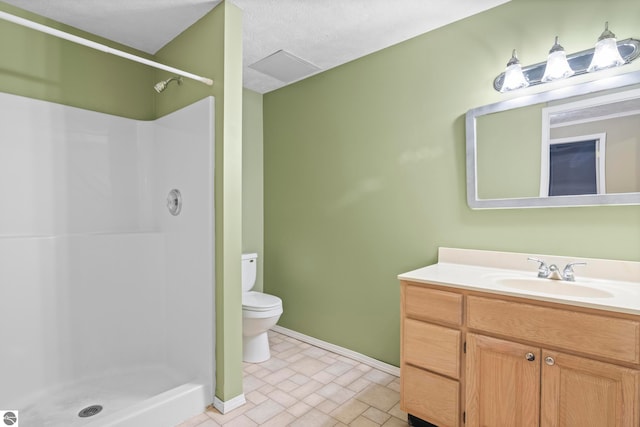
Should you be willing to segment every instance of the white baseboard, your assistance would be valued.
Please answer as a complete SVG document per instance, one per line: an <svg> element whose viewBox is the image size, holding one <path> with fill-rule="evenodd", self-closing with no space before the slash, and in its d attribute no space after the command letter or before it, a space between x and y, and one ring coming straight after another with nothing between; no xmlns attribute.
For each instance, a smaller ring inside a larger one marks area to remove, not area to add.
<svg viewBox="0 0 640 427"><path fill-rule="evenodd" d="M335 345L295 331L277 325L271 328L274 331L291 337L315 346L354 360L394 376L399 377L400 375L400 369L397 367L343 347Z"/></svg>
<svg viewBox="0 0 640 427"><path fill-rule="evenodd" d="M216 395L214 398L213 406L222 414L225 414L245 404L246 400L244 394L235 397L229 400L225 401L220 400Z"/></svg>

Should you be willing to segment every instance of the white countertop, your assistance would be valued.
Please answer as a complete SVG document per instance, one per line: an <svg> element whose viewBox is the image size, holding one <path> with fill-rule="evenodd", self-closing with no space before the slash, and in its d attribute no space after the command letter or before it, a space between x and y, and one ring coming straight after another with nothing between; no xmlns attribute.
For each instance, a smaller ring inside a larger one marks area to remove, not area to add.
<svg viewBox="0 0 640 427"><path fill-rule="evenodd" d="M625 313L640 315L640 262L563 257L535 254L529 254L444 248L439 249L438 263L398 275L400 280L435 284L454 288L498 294ZM576 283L570 282L537 278L537 264L526 260L529 256L540 258L550 264L555 264L562 269L569 262L587 262L586 266L575 266ZM502 279L513 279L531 282L535 285L540 281L540 287L526 290L504 285ZM594 296L563 295L562 289L571 291L570 286L583 286L593 289Z"/></svg>

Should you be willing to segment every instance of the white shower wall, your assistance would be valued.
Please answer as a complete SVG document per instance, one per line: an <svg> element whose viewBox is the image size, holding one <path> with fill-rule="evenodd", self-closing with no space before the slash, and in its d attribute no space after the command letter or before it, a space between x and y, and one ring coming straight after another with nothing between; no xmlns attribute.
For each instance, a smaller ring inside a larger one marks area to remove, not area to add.
<svg viewBox="0 0 640 427"><path fill-rule="evenodd" d="M7 94L0 94L0 220L0 341L3 349L0 353L0 409L26 410L44 393L66 389L96 376L143 370L157 365L170 374L174 386L186 383L203 383L209 401L213 400L214 357L213 170L213 98L203 100L154 122L137 121ZM172 217L165 206L167 194L173 187L181 190L184 204L181 215Z"/></svg>

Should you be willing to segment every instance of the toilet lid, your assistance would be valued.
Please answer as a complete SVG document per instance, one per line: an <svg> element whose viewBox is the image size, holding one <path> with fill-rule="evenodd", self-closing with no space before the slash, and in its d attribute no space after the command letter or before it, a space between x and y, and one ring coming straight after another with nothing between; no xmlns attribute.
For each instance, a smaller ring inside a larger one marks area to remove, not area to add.
<svg viewBox="0 0 640 427"><path fill-rule="evenodd" d="M259 292L252 291L244 293L243 292L242 299L243 310L260 311L266 311L274 309L282 306L282 300L275 296Z"/></svg>

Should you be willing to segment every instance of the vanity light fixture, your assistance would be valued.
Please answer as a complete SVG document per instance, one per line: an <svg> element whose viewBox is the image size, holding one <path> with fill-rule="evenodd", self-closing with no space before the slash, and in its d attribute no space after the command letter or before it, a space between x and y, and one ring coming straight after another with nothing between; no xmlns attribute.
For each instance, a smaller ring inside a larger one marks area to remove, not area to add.
<svg viewBox="0 0 640 427"><path fill-rule="evenodd" d="M558 42L558 38L556 35L554 44L549 52L544 74L542 78L542 82L546 82L566 78L576 73L571 68L568 63L565 50Z"/></svg>
<svg viewBox="0 0 640 427"><path fill-rule="evenodd" d="M616 41L615 35L608 29L608 23L605 23L605 31L601 34L595 47L567 55L557 38L549 53L547 61L524 67L521 66L514 51L505 71L496 77L493 83L494 89L500 92L507 92L530 86L597 71L630 63L640 56L640 40L632 38Z"/></svg>

